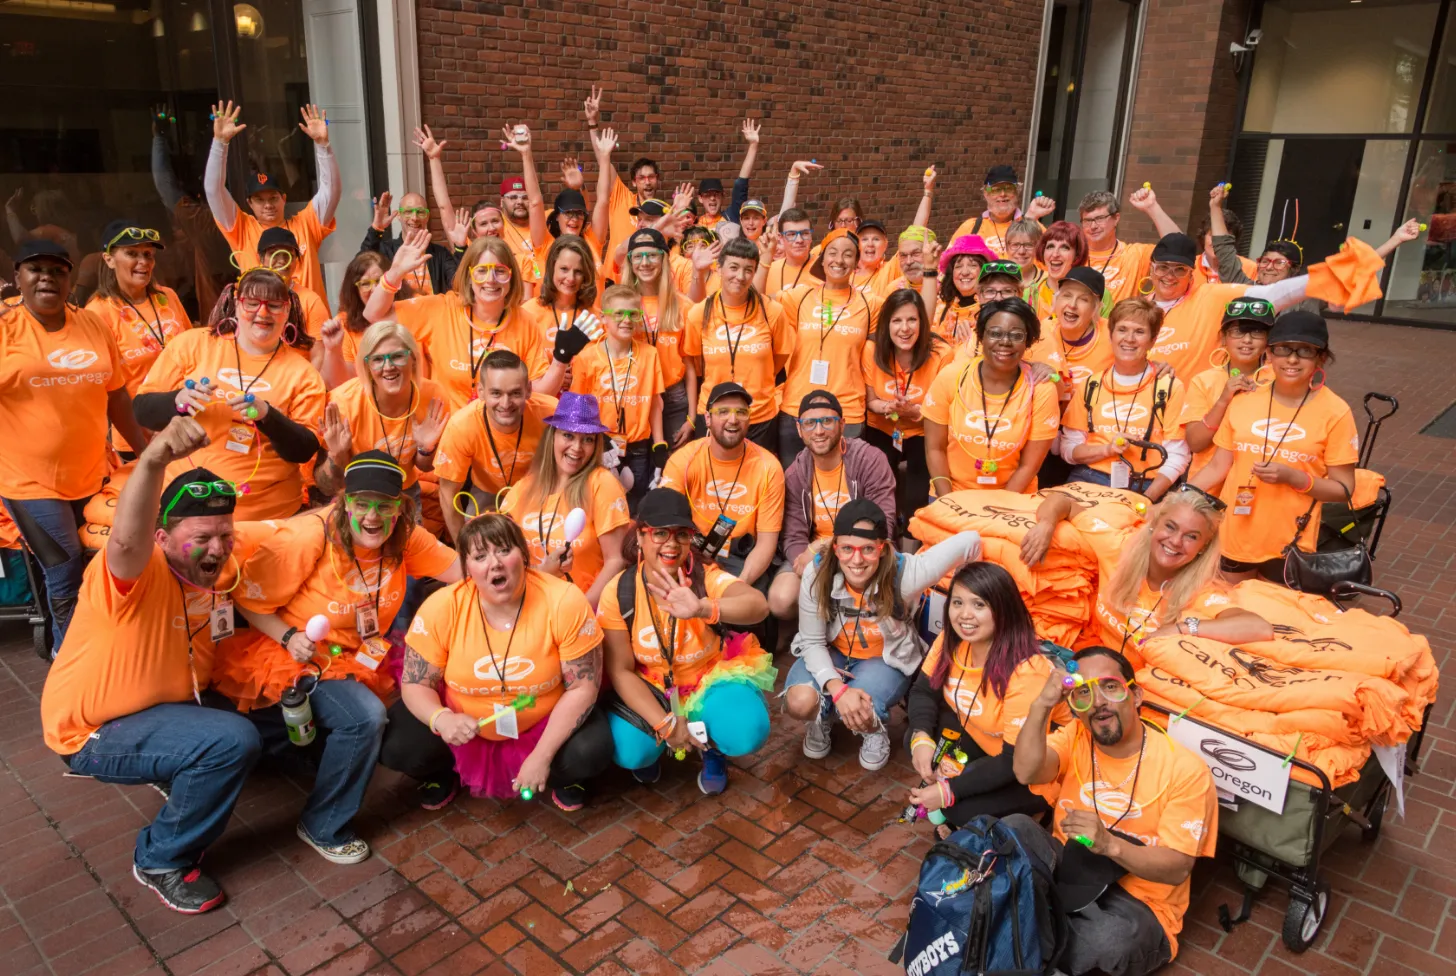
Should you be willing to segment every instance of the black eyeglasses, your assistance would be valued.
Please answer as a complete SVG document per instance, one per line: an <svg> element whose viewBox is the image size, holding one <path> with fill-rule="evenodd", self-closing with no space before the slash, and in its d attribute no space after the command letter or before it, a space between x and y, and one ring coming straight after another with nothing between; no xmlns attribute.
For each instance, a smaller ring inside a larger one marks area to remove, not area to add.
<svg viewBox="0 0 1456 976"><path fill-rule="evenodd" d="M1185 482L1174 488L1172 492L1192 492L1199 496L1218 512L1224 512L1227 508L1227 504L1219 498L1190 483Z"/></svg>

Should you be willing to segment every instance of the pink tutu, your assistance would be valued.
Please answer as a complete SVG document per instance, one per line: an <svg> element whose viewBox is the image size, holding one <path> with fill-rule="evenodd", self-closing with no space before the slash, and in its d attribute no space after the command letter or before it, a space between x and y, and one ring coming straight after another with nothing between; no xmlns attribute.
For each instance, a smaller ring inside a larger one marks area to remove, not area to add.
<svg viewBox="0 0 1456 976"><path fill-rule="evenodd" d="M524 761L535 747L545 731L547 721L543 719L530 729L521 733L519 739L495 740L479 737L462 746L449 746L455 757L455 766L464 787L468 788L473 796L507 799L518 795L511 785Z"/></svg>

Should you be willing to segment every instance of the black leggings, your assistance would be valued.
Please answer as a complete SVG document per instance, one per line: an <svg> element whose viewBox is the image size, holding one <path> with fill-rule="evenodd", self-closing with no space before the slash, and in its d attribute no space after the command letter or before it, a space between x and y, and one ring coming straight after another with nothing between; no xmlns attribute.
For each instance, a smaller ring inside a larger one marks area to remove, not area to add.
<svg viewBox="0 0 1456 976"><path fill-rule="evenodd" d="M411 713L401 699L389 707L387 724L379 759L380 765L395 770L422 782L446 778L454 769L454 756L449 747ZM601 773L612 765L612 737L605 710L594 707L584 722L560 748L551 763L547 786L558 788L583 782Z"/></svg>
<svg viewBox="0 0 1456 976"><path fill-rule="evenodd" d="M919 435L902 439L902 450L895 450L892 436L866 423L862 435L862 439L880 450L885 456L895 476L897 489L897 511L900 515L902 523L908 523L908 517L927 504L930 488L930 477L927 464L924 437ZM902 475L898 463L903 459L906 463L906 470Z"/></svg>
<svg viewBox="0 0 1456 976"><path fill-rule="evenodd" d="M996 787L956 800L953 806L943 810L947 823L955 827L963 827L978 815L989 815L1002 818L1015 814L1023 814L1035 819L1043 816L1051 809L1046 800L1014 780L1008 784ZM967 766L987 756L970 735L966 734L958 718L950 708L942 703L938 720L938 728L960 733L960 748L967 756ZM907 728L905 740L906 752L910 752L910 740L913 730ZM933 736L936 730L928 730Z"/></svg>

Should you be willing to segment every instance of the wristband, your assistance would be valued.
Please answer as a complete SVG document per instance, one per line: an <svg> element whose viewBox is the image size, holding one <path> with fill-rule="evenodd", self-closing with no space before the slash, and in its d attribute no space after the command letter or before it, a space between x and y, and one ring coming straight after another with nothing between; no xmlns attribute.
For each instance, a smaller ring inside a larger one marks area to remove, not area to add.
<svg viewBox="0 0 1456 976"><path fill-rule="evenodd" d="M936 745L935 741L927 734L923 732L916 732L912 735L911 742L911 748L912 752L918 745L924 744L934 749Z"/></svg>
<svg viewBox="0 0 1456 976"><path fill-rule="evenodd" d="M295 627L289 627L283 634L280 639L280 644L286 648L291 639L299 633L299 628Z"/></svg>
<svg viewBox="0 0 1456 976"><path fill-rule="evenodd" d="M1313 489L1315 481L1315 477L1312 472L1308 473L1309 481L1305 488L1299 489L1300 493L1309 494Z"/></svg>
<svg viewBox="0 0 1456 976"><path fill-rule="evenodd" d="M653 726L654 735L658 741L665 741L675 727L677 717L675 713L669 712L665 717Z"/></svg>
<svg viewBox="0 0 1456 976"><path fill-rule="evenodd" d="M836 705L839 700L851 687L846 683L842 683L841 689L840 689L831 696L831 703Z"/></svg>
<svg viewBox="0 0 1456 976"><path fill-rule="evenodd" d="M449 707L441 706L433 712L428 723L429 731L433 734L439 735L435 727L435 722L441 714L449 711Z"/></svg>
<svg viewBox="0 0 1456 976"><path fill-rule="evenodd" d="M388 294L394 294L398 292L402 286L402 283L391 283L386 273L380 280L379 287Z"/></svg>
<svg viewBox="0 0 1456 976"><path fill-rule="evenodd" d="M710 610L709 615L706 621L709 626L719 624L721 617L721 607L719 599L715 598L710 600Z"/></svg>
<svg viewBox="0 0 1456 976"><path fill-rule="evenodd" d="M955 803L955 798L954 794L946 780L939 780L938 784L942 797L942 808L947 808L952 807Z"/></svg>

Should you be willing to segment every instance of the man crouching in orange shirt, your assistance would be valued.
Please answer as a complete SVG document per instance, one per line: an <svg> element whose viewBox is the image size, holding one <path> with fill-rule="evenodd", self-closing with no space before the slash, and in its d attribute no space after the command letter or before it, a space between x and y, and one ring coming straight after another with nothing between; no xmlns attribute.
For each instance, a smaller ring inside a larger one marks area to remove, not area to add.
<svg viewBox="0 0 1456 976"><path fill-rule="evenodd" d="M86 568L73 620L42 693L41 712L45 741L75 773L118 784L154 784L169 797L154 821L138 833L132 874L174 911L197 915L224 903L224 891L197 867L205 848L223 833L246 778L261 753L261 741L252 724L242 715L201 705L201 692L210 682L215 642L233 634L232 604L227 594L237 581L233 531L234 487L203 468L192 468L161 489L166 466L205 445L209 438L195 418L179 416L148 444L121 493L106 549Z"/></svg>

